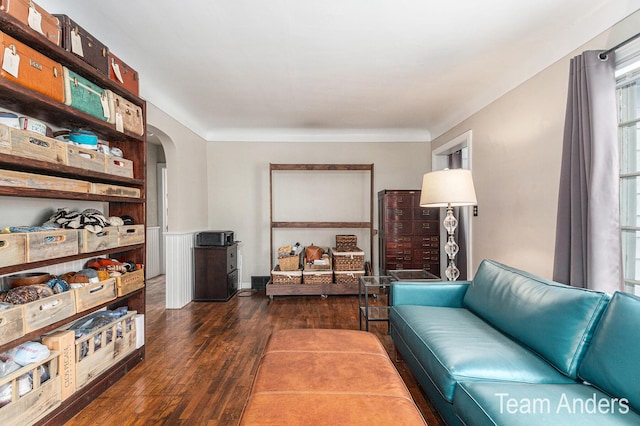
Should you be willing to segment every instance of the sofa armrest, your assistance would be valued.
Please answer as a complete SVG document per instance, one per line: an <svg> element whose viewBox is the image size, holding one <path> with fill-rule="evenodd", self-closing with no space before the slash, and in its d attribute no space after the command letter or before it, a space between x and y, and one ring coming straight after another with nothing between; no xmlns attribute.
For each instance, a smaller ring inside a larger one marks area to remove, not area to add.
<svg viewBox="0 0 640 426"><path fill-rule="evenodd" d="M462 307L462 301L471 281L458 281L454 282L444 281L422 282L393 282L391 286L390 305L395 306L404 305L443 306L448 307Z"/></svg>

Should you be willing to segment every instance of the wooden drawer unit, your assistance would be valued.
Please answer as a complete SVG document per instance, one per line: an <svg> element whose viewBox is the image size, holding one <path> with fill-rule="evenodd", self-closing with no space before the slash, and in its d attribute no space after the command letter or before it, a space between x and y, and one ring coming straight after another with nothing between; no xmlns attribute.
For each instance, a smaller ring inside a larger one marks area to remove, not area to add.
<svg viewBox="0 0 640 426"><path fill-rule="evenodd" d="M412 223L412 231L411 235L439 235L440 231L440 223L437 221L416 221Z"/></svg>
<svg viewBox="0 0 640 426"><path fill-rule="evenodd" d="M427 263L430 272L439 275L439 267L432 266L439 264L441 222L440 221L440 208L424 208L419 206L420 190L383 190L378 193L379 243L379 275L387 275L388 270L405 269L422 269Z"/></svg>
<svg viewBox="0 0 640 426"><path fill-rule="evenodd" d="M435 208L430 208L414 207L412 210L412 219L415 221L434 221L439 222L439 209ZM416 201L419 203L419 200Z"/></svg>
<svg viewBox="0 0 640 426"><path fill-rule="evenodd" d="M420 247L424 249L428 249L432 248L439 249L440 247L440 240L439 236L434 235L431 236L412 237L412 247Z"/></svg>
<svg viewBox="0 0 640 426"><path fill-rule="evenodd" d="M194 261L195 265L194 274L195 282L194 301L227 301L237 292L238 286L237 255L237 244L233 244L228 246L196 246L194 249Z"/></svg>
<svg viewBox="0 0 640 426"><path fill-rule="evenodd" d="M412 213L413 209L409 207L391 207L385 210L385 220L388 222L404 221L411 220L413 215Z"/></svg>

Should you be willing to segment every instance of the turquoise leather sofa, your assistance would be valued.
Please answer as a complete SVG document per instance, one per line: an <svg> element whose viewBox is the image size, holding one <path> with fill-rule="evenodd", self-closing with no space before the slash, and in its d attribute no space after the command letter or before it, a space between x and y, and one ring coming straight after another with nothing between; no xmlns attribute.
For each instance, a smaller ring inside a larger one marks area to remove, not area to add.
<svg viewBox="0 0 640 426"><path fill-rule="evenodd" d="M640 424L640 298L624 293L607 294L562 285L486 259L480 266L472 282L396 282L391 287L390 332L398 352L446 423L452 425L573 425Z"/></svg>

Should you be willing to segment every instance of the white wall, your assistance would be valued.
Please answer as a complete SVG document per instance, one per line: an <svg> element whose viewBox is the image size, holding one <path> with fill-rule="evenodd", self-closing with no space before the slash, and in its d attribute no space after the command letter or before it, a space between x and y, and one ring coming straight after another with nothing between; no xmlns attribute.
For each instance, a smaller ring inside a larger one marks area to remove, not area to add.
<svg viewBox="0 0 640 426"><path fill-rule="evenodd" d="M432 142L434 149L469 129L473 130L473 174L478 198L479 216L473 219L473 245L474 271L482 259L489 258L548 278L552 277L559 178L570 58L586 50L609 48L635 34L640 26L640 13L635 13L620 24L573 52Z"/></svg>
<svg viewBox="0 0 640 426"><path fill-rule="evenodd" d="M162 143L167 163L169 203L168 210L168 226L169 232L187 232L200 230L206 228L208 219L207 212L207 145L204 140L179 122L151 103L147 103L147 124L153 127L155 132ZM155 169L147 172L155 173Z"/></svg>
<svg viewBox="0 0 640 426"><path fill-rule="evenodd" d="M222 143L209 143L207 153L209 172L209 228L214 229L230 229L235 231L237 239L242 241L239 247L243 256L241 276L245 287L250 287L251 276L268 276L270 270L269 163L353 163L374 164L374 206L377 202L377 191L384 189L419 189L423 174L430 169L430 143L422 143L240 143L236 142ZM320 208L329 210L340 208L330 199L318 199L317 204ZM296 193L291 193L288 200L284 199L278 202L295 204L299 198ZM338 230L327 230L330 234L345 233ZM375 208L374 224L377 224L377 206ZM372 258L377 261L377 249ZM300 243L306 244L302 237ZM378 245L375 238L374 246Z"/></svg>

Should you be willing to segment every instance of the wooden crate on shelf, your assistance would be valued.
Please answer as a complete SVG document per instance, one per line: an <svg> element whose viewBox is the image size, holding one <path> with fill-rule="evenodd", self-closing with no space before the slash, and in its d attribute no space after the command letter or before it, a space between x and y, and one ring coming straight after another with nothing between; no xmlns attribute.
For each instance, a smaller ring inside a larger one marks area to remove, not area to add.
<svg viewBox="0 0 640 426"><path fill-rule="evenodd" d="M33 262L68 256L77 255L79 250L78 243L78 232L74 229L62 229L53 231L31 232L25 234L27 237L27 262Z"/></svg>
<svg viewBox="0 0 640 426"><path fill-rule="evenodd" d="M135 271L129 272L115 278L116 282L116 286L117 296L120 297L130 293L145 286L144 273L144 269L140 269Z"/></svg>
<svg viewBox="0 0 640 426"><path fill-rule="evenodd" d="M67 164L66 143L34 132L12 128L9 128L11 144L11 154L21 157L60 164Z"/></svg>
<svg viewBox="0 0 640 426"><path fill-rule="evenodd" d="M107 227L98 233L94 233L87 230L86 229L78 230L79 248L80 253L89 253L118 247L118 231L117 227Z"/></svg>
<svg viewBox="0 0 640 426"><path fill-rule="evenodd" d="M26 236L24 233L2 234L0 232L0 267L3 267L21 264L27 262L26 247Z"/></svg>
<svg viewBox="0 0 640 426"><path fill-rule="evenodd" d="M6 125L0 123L0 154L11 154L11 149L10 128Z"/></svg>
<svg viewBox="0 0 640 426"><path fill-rule="evenodd" d="M119 157L109 155L105 155L104 171L105 173L119 176L123 177L132 178L134 177L133 168L133 161Z"/></svg>
<svg viewBox="0 0 640 426"><path fill-rule="evenodd" d="M136 344L135 311L130 311L125 315L75 340L76 374L76 388L80 389L131 353L135 348Z"/></svg>
<svg viewBox="0 0 640 426"><path fill-rule="evenodd" d="M25 335L25 330L24 311L22 305L14 305L14 306L0 311L0 345L3 345L21 337Z"/></svg>
<svg viewBox="0 0 640 426"><path fill-rule="evenodd" d="M55 409L61 404L61 381L58 369L59 352L51 351L50 355L42 361L25 366L5 376L0 379L0 390L9 387L11 396L9 401L0 401L0 405L6 402L0 409L0 417L3 425L28 425L33 424L40 420ZM43 365L47 370L49 378L45 380L46 376L42 375Z"/></svg>
<svg viewBox="0 0 640 426"><path fill-rule="evenodd" d="M25 188L41 190L60 191L72 192L85 194L90 193L91 183L80 180L48 176L31 173L5 170L0 170L0 186L19 188Z"/></svg>
<svg viewBox="0 0 640 426"><path fill-rule="evenodd" d="M145 239L145 230L144 225L126 225L122 226L117 226L118 233L118 246L123 246L136 244L140 244L144 243Z"/></svg>
<svg viewBox="0 0 640 426"><path fill-rule="evenodd" d="M91 193L99 195L110 196L122 197L139 198L141 193L140 194L140 189L116 185L99 183L91 183Z"/></svg>
<svg viewBox="0 0 640 426"><path fill-rule="evenodd" d="M21 305L24 311L25 334L31 332L73 316L76 312L74 294L72 291L67 291Z"/></svg>
<svg viewBox="0 0 640 426"><path fill-rule="evenodd" d="M109 279L95 283L85 285L72 289L75 294L75 300L76 312L79 313L115 299L116 295L115 278L109 278Z"/></svg>
<svg viewBox="0 0 640 426"><path fill-rule="evenodd" d="M99 172L104 172L105 164L105 154L95 150L83 148L69 143L65 146L67 158L67 165L87 170Z"/></svg>

